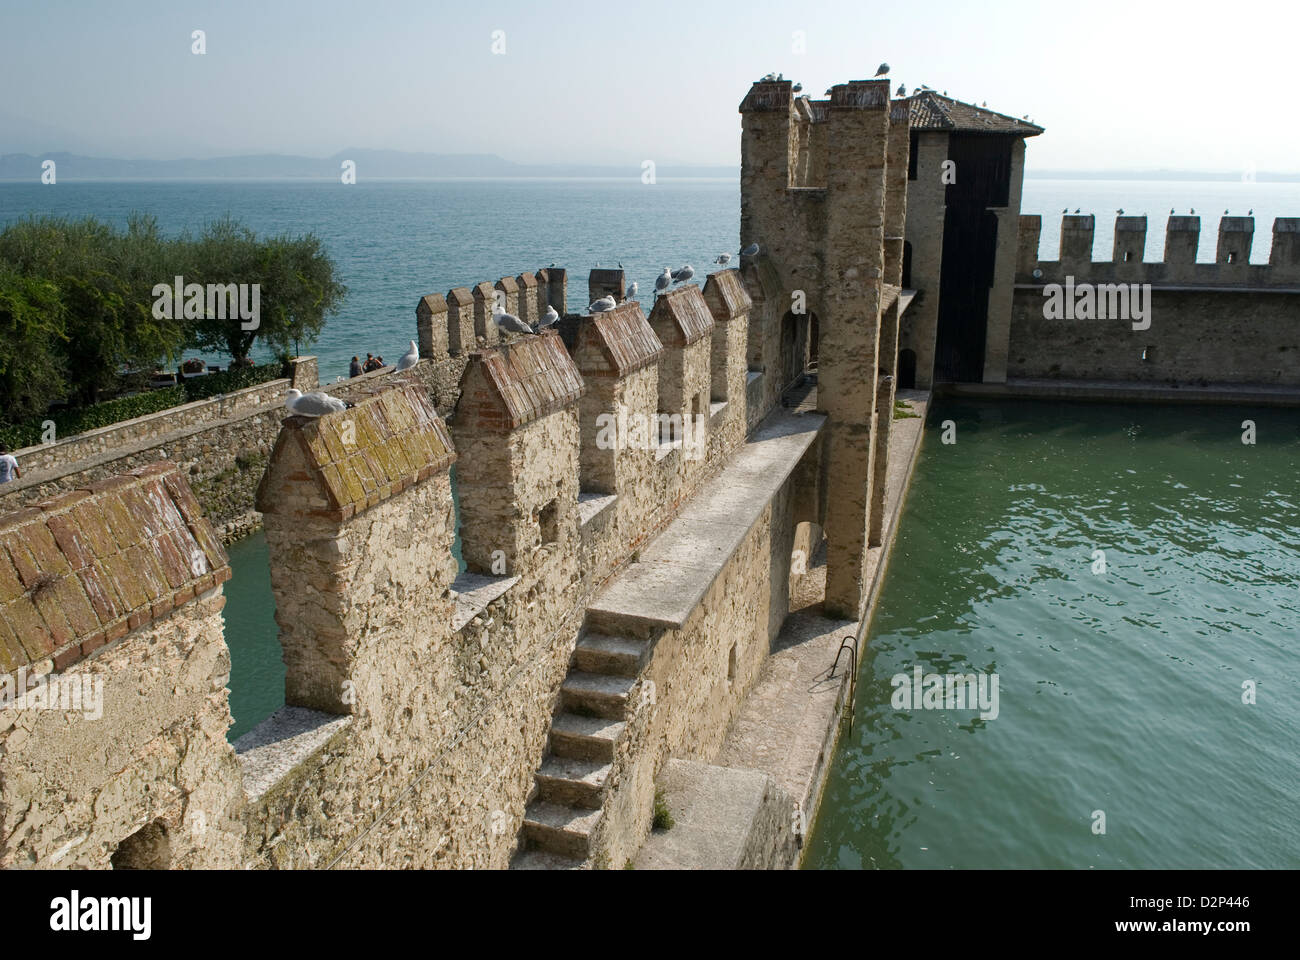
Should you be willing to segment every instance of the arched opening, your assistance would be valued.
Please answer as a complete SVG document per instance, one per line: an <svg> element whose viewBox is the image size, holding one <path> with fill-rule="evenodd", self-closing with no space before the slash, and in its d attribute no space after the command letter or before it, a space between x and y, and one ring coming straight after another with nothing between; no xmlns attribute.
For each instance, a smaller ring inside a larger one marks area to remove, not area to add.
<svg viewBox="0 0 1300 960"><path fill-rule="evenodd" d="M816 323L815 317L809 314L797 314L788 310L782 318L778 367L782 389L787 389L802 382L804 375L810 368L810 334ZM812 352L811 358L815 359L816 353Z"/></svg>
<svg viewBox="0 0 1300 960"><path fill-rule="evenodd" d="M905 289L912 289L911 271L912 267L912 244L908 241L904 241L903 247L902 272L901 286Z"/></svg>
<svg viewBox="0 0 1300 960"><path fill-rule="evenodd" d="M915 351L910 349L904 349L899 352L898 361L898 389L914 389L916 385L916 377L917 357Z"/></svg>

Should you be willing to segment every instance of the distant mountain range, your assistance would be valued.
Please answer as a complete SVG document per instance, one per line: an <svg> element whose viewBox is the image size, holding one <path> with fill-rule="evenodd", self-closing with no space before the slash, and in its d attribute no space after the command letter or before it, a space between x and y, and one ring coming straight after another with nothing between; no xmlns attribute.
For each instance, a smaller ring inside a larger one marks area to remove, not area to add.
<svg viewBox="0 0 1300 960"><path fill-rule="evenodd" d="M640 164L624 166L577 164L521 164L493 154L443 154L353 149L325 158L272 154L166 160L101 158L61 152L36 155L24 153L0 154L0 181L39 181L43 160L55 160L59 180L337 179L344 161L355 161L358 179L386 179L605 178L638 179L642 174ZM1131 170L1109 171L1029 169L1024 176L1030 179L1132 180L1159 181L1240 181L1242 172L1166 170ZM656 168L656 178L739 178L739 166L666 164ZM1260 172L1255 175L1257 182L1300 182L1300 173Z"/></svg>
<svg viewBox="0 0 1300 960"><path fill-rule="evenodd" d="M58 180L123 179L159 180L168 179L338 179L345 160L355 162L357 179L448 178L641 178L641 165L519 164L492 154L439 154L355 149L324 158L270 154L224 157L207 159L135 160L92 157L66 153L0 155L0 180L39 180L44 159L55 160ZM739 178L738 166L664 165L656 167L656 178Z"/></svg>

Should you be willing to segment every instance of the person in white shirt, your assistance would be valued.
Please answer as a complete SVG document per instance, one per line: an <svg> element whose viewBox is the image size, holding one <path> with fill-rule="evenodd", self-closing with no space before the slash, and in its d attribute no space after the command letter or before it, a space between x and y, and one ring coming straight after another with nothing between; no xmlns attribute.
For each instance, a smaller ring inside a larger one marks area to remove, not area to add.
<svg viewBox="0 0 1300 960"><path fill-rule="evenodd" d="M21 477L21 473L16 458L9 454L7 445L0 442L0 485Z"/></svg>

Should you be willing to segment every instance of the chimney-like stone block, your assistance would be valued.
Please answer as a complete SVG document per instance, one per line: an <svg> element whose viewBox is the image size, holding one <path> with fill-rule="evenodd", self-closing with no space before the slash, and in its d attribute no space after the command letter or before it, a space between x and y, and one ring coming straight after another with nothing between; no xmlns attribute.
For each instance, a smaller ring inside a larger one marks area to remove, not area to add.
<svg viewBox="0 0 1300 960"><path fill-rule="evenodd" d="M1249 264L1255 224L1253 216L1241 217L1224 216L1220 222L1216 255L1216 262L1220 264L1230 264L1244 266Z"/></svg>
<svg viewBox="0 0 1300 960"><path fill-rule="evenodd" d="M1129 264L1136 269L1144 262L1146 241L1148 228L1148 220L1146 216L1126 216L1122 215L1117 217L1115 224L1112 260L1115 264Z"/></svg>
<svg viewBox="0 0 1300 960"><path fill-rule="evenodd" d="M496 289L494 285L485 281L475 285L471 290L473 298L473 311L474 333L476 339L489 346L495 344L500 338L498 329L493 316L493 309L496 302Z"/></svg>
<svg viewBox="0 0 1300 960"><path fill-rule="evenodd" d="M1062 217L1060 255L1063 270L1069 272L1074 266L1091 264L1095 231L1095 216L1090 215L1066 215Z"/></svg>
<svg viewBox="0 0 1300 960"><path fill-rule="evenodd" d="M420 356L424 358L441 358L449 353L448 304L443 294L434 293L422 297L416 306L417 328L417 340Z"/></svg>
<svg viewBox="0 0 1300 960"><path fill-rule="evenodd" d="M601 298L612 295L617 303L621 303L625 298L625 271L621 268L595 268L590 271L589 280L588 304L592 303Z"/></svg>
<svg viewBox="0 0 1300 960"><path fill-rule="evenodd" d="M476 349L476 342L474 322L474 298L469 289L464 287L451 289L446 296L448 311L448 332L449 352L453 355L464 355Z"/></svg>

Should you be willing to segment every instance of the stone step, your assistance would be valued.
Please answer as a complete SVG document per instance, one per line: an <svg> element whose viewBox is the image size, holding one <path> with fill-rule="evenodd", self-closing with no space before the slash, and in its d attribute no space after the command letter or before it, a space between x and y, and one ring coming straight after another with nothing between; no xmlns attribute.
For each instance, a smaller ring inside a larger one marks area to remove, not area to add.
<svg viewBox="0 0 1300 960"><path fill-rule="evenodd" d="M583 869L583 862L544 850L525 850L516 854L511 861L509 869L514 870L576 870Z"/></svg>
<svg viewBox="0 0 1300 960"><path fill-rule="evenodd" d="M591 673L626 676L636 676L643 665L649 645L643 640L596 633L587 633L578 641L574 655L574 662L578 669Z"/></svg>
<svg viewBox="0 0 1300 960"><path fill-rule="evenodd" d="M629 693L636 682L635 678L591 673L576 670L570 672L561 687L562 705L570 712L619 720L624 719L627 715Z"/></svg>
<svg viewBox="0 0 1300 960"><path fill-rule="evenodd" d="M611 764L549 755L544 760L535 777L542 800L558 804L594 809L600 808L605 782L611 770Z"/></svg>
<svg viewBox="0 0 1300 960"><path fill-rule="evenodd" d="M554 717L550 735L550 749L553 754L560 757L593 761L609 762L613 759L616 742L626 727L626 722L600 717L593 717L564 712Z"/></svg>
<svg viewBox="0 0 1300 960"><path fill-rule="evenodd" d="M531 848L579 860L585 860L589 854L589 846L591 835L602 816L601 811L575 807L544 801L531 803L526 810L523 825L524 836Z"/></svg>

